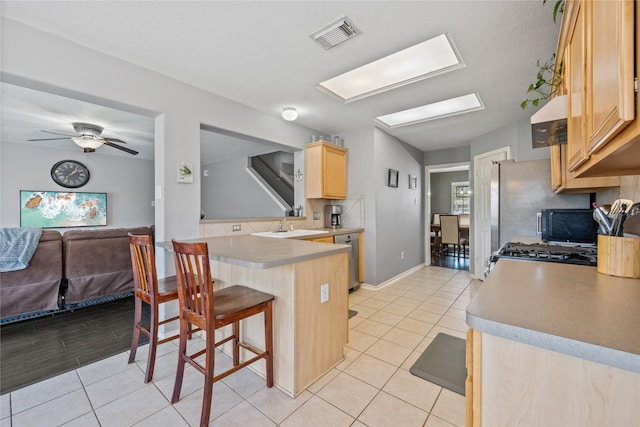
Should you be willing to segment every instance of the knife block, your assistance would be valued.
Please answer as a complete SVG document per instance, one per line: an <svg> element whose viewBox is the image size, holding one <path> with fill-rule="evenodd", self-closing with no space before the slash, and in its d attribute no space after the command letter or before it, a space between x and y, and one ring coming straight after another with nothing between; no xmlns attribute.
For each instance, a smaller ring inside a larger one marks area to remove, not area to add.
<svg viewBox="0 0 640 427"><path fill-rule="evenodd" d="M615 276L629 278L640 278L640 238L628 237L619 237L602 235L598 235L597 258L597 271L600 273Z"/></svg>

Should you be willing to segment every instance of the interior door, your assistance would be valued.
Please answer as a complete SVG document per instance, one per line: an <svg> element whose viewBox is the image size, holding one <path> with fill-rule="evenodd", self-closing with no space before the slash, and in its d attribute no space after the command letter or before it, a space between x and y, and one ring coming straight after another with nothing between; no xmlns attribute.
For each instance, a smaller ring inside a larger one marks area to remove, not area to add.
<svg viewBox="0 0 640 427"><path fill-rule="evenodd" d="M473 212L474 248L473 252L474 256L473 275L477 278L481 278L485 269L485 261L491 256L491 170L492 162L510 159L510 148L509 146L489 152L474 156L474 205Z"/></svg>

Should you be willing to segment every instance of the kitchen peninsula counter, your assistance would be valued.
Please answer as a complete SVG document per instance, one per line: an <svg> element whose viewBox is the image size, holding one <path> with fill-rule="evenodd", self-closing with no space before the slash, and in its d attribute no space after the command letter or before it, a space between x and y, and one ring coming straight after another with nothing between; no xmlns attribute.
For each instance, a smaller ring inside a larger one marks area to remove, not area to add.
<svg viewBox="0 0 640 427"><path fill-rule="evenodd" d="M502 258L498 262L467 308L467 322L471 327L480 331L612 366L640 373L640 280L621 278L597 273L597 268L556 263L506 259Z"/></svg>
<svg viewBox="0 0 640 427"><path fill-rule="evenodd" d="M241 236L203 238L178 241L207 242L215 291L238 283L273 295L274 379L275 386L294 398L328 371L344 359L344 346L347 342L348 324L348 260L350 247L346 245L331 245L293 239L279 239L240 235ZM262 316L255 316L245 321L243 329L243 339L257 348L264 348L264 321ZM260 360L249 367L264 376L265 371L264 360ZM172 251L171 242L160 242L157 246ZM321 300L321 287L328 289L326 302ZM225 331L216 330L217 339L229 334ZM241 349L241 360L252 356Z"/></svg>
<svg viewBox="0 0 640 427"><path fill-rule="evenodd" d="M302 241L297 238L290 238L282 239L258 237L249 235L241 235L237 236L201 238L179 241L184 242L207 242L211 260L240 266L253 269L265 269L309 260L349 251L350 247L346 245L319 245L312 242ZM172 249L171 242L162 242L162 246L171 251ZM326 234L320 234L312 237L326 236Z"/></svg>
<svg viewBox="0 0 640 427"><path fill-rule="evenodd" d="M467 306L466 321L471 328L467 336L467 425L518 426L551 425L634 425L640 417L640 329L640 280L615 277L598 273L594 267L501 258Z"/></svg>

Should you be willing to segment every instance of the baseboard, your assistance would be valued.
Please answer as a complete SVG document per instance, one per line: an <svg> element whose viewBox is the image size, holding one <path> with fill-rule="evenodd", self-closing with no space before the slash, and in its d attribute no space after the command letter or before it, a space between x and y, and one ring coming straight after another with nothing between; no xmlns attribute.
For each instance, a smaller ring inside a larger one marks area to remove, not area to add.
<svg viewBox="0 0 640 427"><path fill-rule="evenodd" d="M396 282L412 274L416 271L425 267L424 262L415 266L410 269L403 272L385 281L378 285L372 285L364 283L360 284L360 287L365 289L372 290L379 290L391 285Z"/></svg>

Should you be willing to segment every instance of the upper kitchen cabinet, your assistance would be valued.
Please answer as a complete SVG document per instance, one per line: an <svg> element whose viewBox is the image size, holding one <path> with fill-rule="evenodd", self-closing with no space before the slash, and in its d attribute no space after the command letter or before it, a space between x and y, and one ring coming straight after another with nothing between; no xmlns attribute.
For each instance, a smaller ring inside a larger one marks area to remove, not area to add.
<svg viewBox="0 0 640 427"><path fill-rule="evenodd" d="M565 58L565 84L568 94L568 122L567 169L576 177L616 176L634 174L640 174L640 119L635 112L640 110L635 90L634 68L640 70L640 56L637 52L640 38L640 32L633 32L640 21L640 8L634 8L634 2L629 0L601 1L567 0L558 46L557 58Z"/></svg>
<svg viewBox="0 0 640 427"><path fill-rule="evenodd" d="M553 145L550 147L551 169L552 192L569 194L574 193L592 193L607 188L620 186L620 176L587 177L577 178L574 172L568 170L568 150L570 146L566 144L560 145Z"/></svg>
<svg viewBox="0 0 640 427"><path fill-rule="evenodd" d="M327 142L322 141L309 144L305 147L305 154L306 182L305 189L307 198L334 199L346 199L346 177L347 149Z"/></svg>

